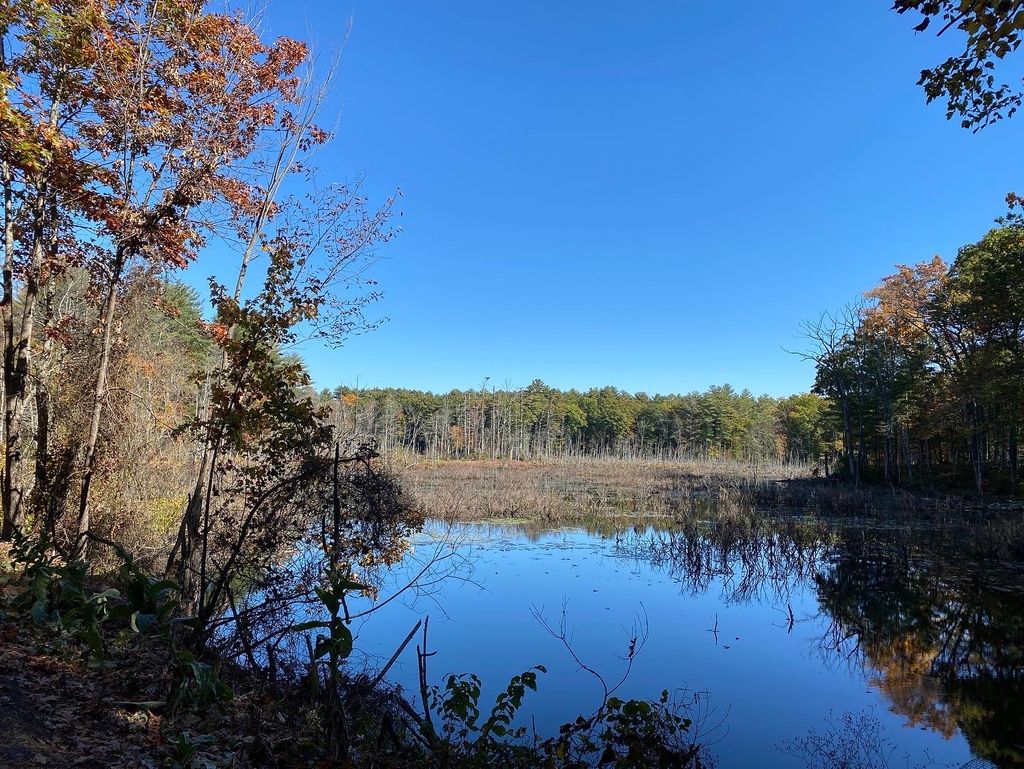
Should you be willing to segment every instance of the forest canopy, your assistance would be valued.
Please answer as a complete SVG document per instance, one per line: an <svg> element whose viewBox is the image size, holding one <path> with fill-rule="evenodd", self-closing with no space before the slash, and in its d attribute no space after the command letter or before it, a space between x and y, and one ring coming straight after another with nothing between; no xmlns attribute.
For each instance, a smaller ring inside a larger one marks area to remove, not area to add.
<svg viewBox="0 0 1024 769"><path fill-rule="evenodd" d="M1024 417L1024 229L1018 223L991 230L979 242L962 247L950 265L937 256L914 265L903 265L865 294L864 301L804 326L817 372L815 389L829 400L832 425L841 432L845 470L853 479L872 478L890 483L931 486L941 484L967 488L1016 492L1019 487L1019 438Z"/></svg>
<svg viewBox="0 0 1024 769"><path fill-rule="evenodd" d="M827 437L822 431L824 400L813 393L781 398L759 396L724 385L682 395L631 394L611 386L580 391L555 389L536 379L525 388L456 390L441 394L398 388L337 388L320 392L320 400L330 405L338 429L348 434L372 436L386 454L399 449L436 457L525 459L577 454L635 456L667 456L714 459L816 461L822 455Z"/></svg>

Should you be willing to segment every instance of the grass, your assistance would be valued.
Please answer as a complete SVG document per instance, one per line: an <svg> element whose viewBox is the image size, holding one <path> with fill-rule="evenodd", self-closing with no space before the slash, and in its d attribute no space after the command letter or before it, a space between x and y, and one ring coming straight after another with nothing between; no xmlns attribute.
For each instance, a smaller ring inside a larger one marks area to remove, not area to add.
<svg viewBox="0 0 1024 769"><path fill-rule="evenodd" d="M605 458L577 458L540 461L408 461L396 466L404 486L429 517L468 522L580 525L599 521L627 526L637 523L667 523L696 518L762 512L810 514L826 517L912 516L928 520L941 520L974 509L966 499L946 494L924 494L885 487L852 485L813 477L808 467L782 464L753 464L731 461L630 460Z"/></svg>

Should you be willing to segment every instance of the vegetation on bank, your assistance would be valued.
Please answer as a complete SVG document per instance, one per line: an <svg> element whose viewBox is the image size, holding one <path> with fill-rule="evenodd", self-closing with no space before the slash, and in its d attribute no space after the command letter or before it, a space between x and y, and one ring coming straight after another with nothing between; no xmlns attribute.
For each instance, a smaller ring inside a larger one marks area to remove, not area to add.
<svg viewBox="0 0 1024 769"><path fill-rule="evenodd" d="M728 461L648 460L585 457L518 462L484 461L426 461L409 458L398 465L404 488L432 517L445 521L515 524L540 531L560 526L583 526L610 533L635 526L673 529L697 520L712 521L757 515L786 516L812 516L822 521L873 520L945 525L960 522L981 522L1017 544L1024 544L1024 528L1008 524L1024 511L1024 506L1013 500L992 501L950 492L903 489L866 484L859 486L834 479L815 478L808 468L790 464L758 465Z"/></svg>
<svg viewBox="0 0 1024 769"><path fill-rule="evenodd" d="M865 295L864 302L805 325L805 335L811 343L806 354L817 366L816 390L827 397L829 422L841 435L842 471L856 481L865 478L900 485L932 487L940 485L1011 494L1020 493L1020 437L1024 426L1024 219L1014 209L1003 225L975 243L962 247L950 265L939 257L911 266L902 266Z"/></svg>
<svg viewBox="0 0 1024 769"><path fill-rule="evenodd" d="M399 560L424 517L371 444L437 456L651 455L812 463L905 484L959 483L966 467L978 490L1016 489L1020 404L1020 241L1016 221L965 251L952 267L912 268L884 286L818 349L818 393L773 400L723 388L685 396L629 396L611 388L564 394L536 383L520 393L485 389L437 397L403 391L313 393L303 363L286 352L305 339L331 345L375 324L364 316L378 293L364 271L392 235L392 198L371 206L358 183L342 184L314 167L314 150L332 138L318 124L333 72L316 75L307 46L291 39L264 40L250 18L183 0L12 0L0 6L0 185L3 209L2 332L3 464L0 487L5 562L0 639L3 706L18 715L0 737L0 764L59 763L78 750L79 765L201 766L205 764L415 766L701 766L706 760L691 721L668 697L624 701L608 691L595 710L548 736L522 732L516 717L528 692L543 685L537 669L513 678L492 707L482 705L476 678L454 675L435 688L426 676L427 638L421 642L422 687L411 699L347 663L353 645L347 596L373 593L374 575ZM762 505L786 487L762 481L718 484L718 496ZM198 263L212 275L204 297L174 281L176 270ZM692 507L702 498L700 484L685 481L665 496ZM578 491L541 488L565 510ZM221 259L209 259L210 242L220 243Z"/></svg>
<svg viewBox="0 0 1024 769"><path fill-rule="evenodd" d="M377 248L391 238L391 198L372 208L357 184L330 183L313 165L313 151L331 137L317 123L333 73L318 78L307 46L289 38L266 42L245 14L213 12L190 0L15 0L0 7L0 177L3 205L3 470L0 481L5 570L0 641L4 698L26 706L12 730L0 734L3 765L62 764L69 749L81 765L248 765L509 766L700 766L704 759L685 715L670 700L621 700L612 693L553 736L521 733L515 718L526 692L539 686L535 670L513 679L491 709L468 678L451 677L438 689L425 677L416 705L348 663L353 643L348 596L374 593L375 575L400 559L423 518L370 445L342 440L323 405L310 395L308 372L288 350L305 339L332 345L372 324L362 314L377 295L365 272ZM102 745L53 704L55 691L72 697L87 723L117 722L115 739ZM203 300L167 276L198 260L214 272ZM120 751L119 740L141 728L150 749ZM215 238L234 259L209 260L204 245ZM38 739L49 719L59 737ZM11 658L25 664L25 676L5 664Z"/></svg>
<svg viewBox="0 0 1024 769"><path fill-rule="evenodd" d="M950 265L939 257L911 266L902 266L851 306L803 325L804 356L816 365L814 392L778 398L739 392L727 385L684 395L632 394L610 387L561 391L536 380L523 389L455 390L442 394L395 388L337 388L318 395L341 434L371 436L389 454L404 452L430 459L563 459L586 456L695 461L730 460L773 465L783 462L813 466L818 473L909 488L959 490L1012 495L1021 493L1020 442L1024 421L1024 217L1014 207L999 228L961 249Z"/></svg>

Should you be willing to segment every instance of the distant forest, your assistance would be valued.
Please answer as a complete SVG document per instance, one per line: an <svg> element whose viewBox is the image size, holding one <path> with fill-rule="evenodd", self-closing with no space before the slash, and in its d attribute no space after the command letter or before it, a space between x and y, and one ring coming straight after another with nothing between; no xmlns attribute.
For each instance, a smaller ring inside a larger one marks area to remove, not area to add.
<svg viewBox="0 0 1024 769"><path fill-rule="evenodd" d="M826 442L835 438L824 431L830 422L822 416L827 403L817 394L802 394L785 398L755 397L748 391L738 392L728 385L683 395L630 394L612 387L561 391L536 380L523 389L456 390L443 394L396 388L372 389L339 388L321 393L321 399L329 405L341 434L373 437L385 454L400 448L438 458L487 458L522 459L567 455L655 456L813 462L823 457Z"/></svg>
<svg viewBox="0 0 1024 769"><path fill-rule="evenodd" d="M904 486L965 488L1014 493L1019 491L1019 443L1024 414L1024 226L1012 211L1002 226L961 250L951 265L937 257L913 266L900 266L857 303L803 325L803 355L817 366L813 392L783 397L756 396L725 385L683 395L630 394L613 387L560 391L536 380L523 389L479 389L436 394L399 388L371 389L339 388L319 394L343 435L373 437L385 453L402 449L435 458L501 458L513 460L564 455L595 455L797 462L815 465L823 473Z"/></svg>

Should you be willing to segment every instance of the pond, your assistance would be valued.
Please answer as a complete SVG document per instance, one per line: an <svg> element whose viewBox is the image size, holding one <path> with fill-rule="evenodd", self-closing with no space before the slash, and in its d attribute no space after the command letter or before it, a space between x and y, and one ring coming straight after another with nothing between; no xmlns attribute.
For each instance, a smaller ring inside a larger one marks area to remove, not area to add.
<svg viewBox="0 0 1024 769"><path fill-rule="evenodd" d="M956 532L892 528L836 527L796 519L742 536L711 531L667 532L645 527L614 533L574 529L543 531L507 526L469 525L451 529L431 523L403 564L382 584L381 599L389 595L439 552L445 558L427 572L420 591L407 591L354 626L361 660L380 668L418 620L429 614L430 680L439 684L448 673L474 672L484 681L484 704L516 674L540 663L548 669L524 704L528 722L544 735L600 703L602 683L575 663L562 641L551 634L563 621L575 655L612 685L623 675L629 638L639 632L644 641L618 694L652 699L666 689L687 701L719 767L802 767L805 753L822 766L821 750L847 744L875 750L892 766L958 766L979 757L998 767L1024 766L1024 589L1020 572L1010 564L966 560ZM387 675L412 693L417 689L416 653L411 643Z"/></svg>

